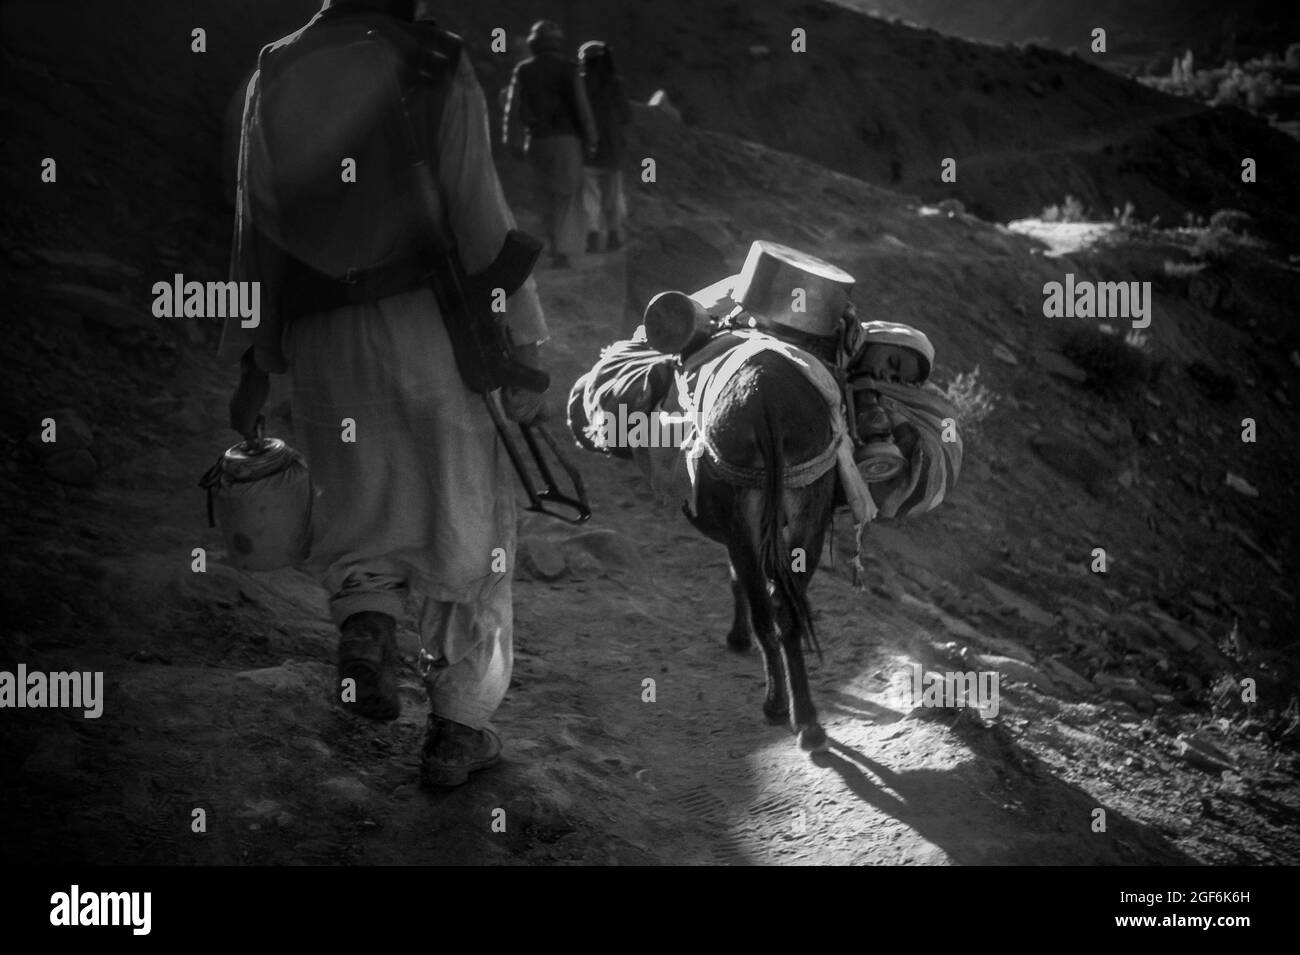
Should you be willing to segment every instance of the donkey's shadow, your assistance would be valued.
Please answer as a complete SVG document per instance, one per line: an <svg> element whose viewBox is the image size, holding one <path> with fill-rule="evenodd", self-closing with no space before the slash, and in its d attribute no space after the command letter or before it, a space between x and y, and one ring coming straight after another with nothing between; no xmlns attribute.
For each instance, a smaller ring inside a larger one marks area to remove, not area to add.
<svg viewBox="0 0 1300 955"><path fill-rule="evenodd" d="M1039 760L1012 740L1003 727L980 725L977 720L958 720L950 730L963 739L977 760L990 761L1005 781L1014 801L1002 804L961 766L945 769L927 768L897 772L832 737L829 751L811 755L815 765L834 770L859 800L902 823L945 852L956 864L1192 865L1199 864L1149 826L1127 818L1111 807L1105 808L1105 832L1093 831L1098 798L1052 775Z"/></svg>

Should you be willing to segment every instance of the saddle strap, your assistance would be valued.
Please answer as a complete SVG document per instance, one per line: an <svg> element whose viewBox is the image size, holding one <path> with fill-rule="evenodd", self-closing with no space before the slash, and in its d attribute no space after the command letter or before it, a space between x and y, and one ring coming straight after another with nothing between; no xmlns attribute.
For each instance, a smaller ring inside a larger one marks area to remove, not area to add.
<svg viewBox="0 0 1300 955"><path fill-rule="evenodd" d="M748 487L763 487L766 483L766 471L761 468L752 468L733 465L723 460L716 449L702 432L697 432L697 438L705 450L710 468L723 480L731 484ZM787 465L783 470L783 487L790 488L807 487L819 479L836 464L839 441L833 440L823 452L808 461L793 466Z"/></svg>

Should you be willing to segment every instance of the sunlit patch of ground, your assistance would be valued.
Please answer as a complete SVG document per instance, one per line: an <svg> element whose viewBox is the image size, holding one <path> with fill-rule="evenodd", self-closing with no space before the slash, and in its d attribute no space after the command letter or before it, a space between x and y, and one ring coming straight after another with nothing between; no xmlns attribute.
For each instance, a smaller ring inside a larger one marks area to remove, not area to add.
<svg viewBox="0 0 1300 955"><path fill-rule="evenodd" d="M1104 222L1053 222L1035 218L1010 221L1006 226L1011 232L1037 239L1049 247L1043 254L1048 257L1056 257L1086 250L1114 232L1116 227L1114 223Z"/></svg>

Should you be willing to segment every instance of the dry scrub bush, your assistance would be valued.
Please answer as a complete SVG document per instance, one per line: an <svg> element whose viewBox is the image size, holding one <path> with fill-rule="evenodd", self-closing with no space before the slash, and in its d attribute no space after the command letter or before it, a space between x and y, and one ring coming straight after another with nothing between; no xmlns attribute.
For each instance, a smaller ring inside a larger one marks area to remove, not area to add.
<svg viewBox="0 0 1300 955"><path fill-rule="evenodd" d="M998 405L996 397L979 379L979 366L977 365L970 373L958 373L943 391L944 397L954 406L958 423L963 435L969 438L978 434L982 423Z"/></svg>
<svg viewBox="0 0 1300 955"><path fill-rule="evenodd" d="M1053 222L1086 222L1086 211L1081 201L1071 195L1067 195L1064 201L1060 206L1054 205L1046 207L1041 214L1042 221Z"/></svg>

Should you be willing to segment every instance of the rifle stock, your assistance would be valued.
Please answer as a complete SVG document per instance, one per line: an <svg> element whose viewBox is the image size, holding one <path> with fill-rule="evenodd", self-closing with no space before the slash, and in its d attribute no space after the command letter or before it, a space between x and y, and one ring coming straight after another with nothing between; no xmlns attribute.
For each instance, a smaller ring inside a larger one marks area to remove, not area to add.
<svg viewBox="0 0 1300 955"><path fill-rule="evenodd" d="M457 364L464 382L471 391L484 394L506 386L541 393L549 388L549 377L544 371L525 365L514 358L511 340L502 315L492 310L499 289L507 298L522 286L533 269L542 248L540 241L519 230L511 230L493 262L484 270L472 276L467 275L456 251L440 256L432 277L433 285L445 318Z"/></svg>

